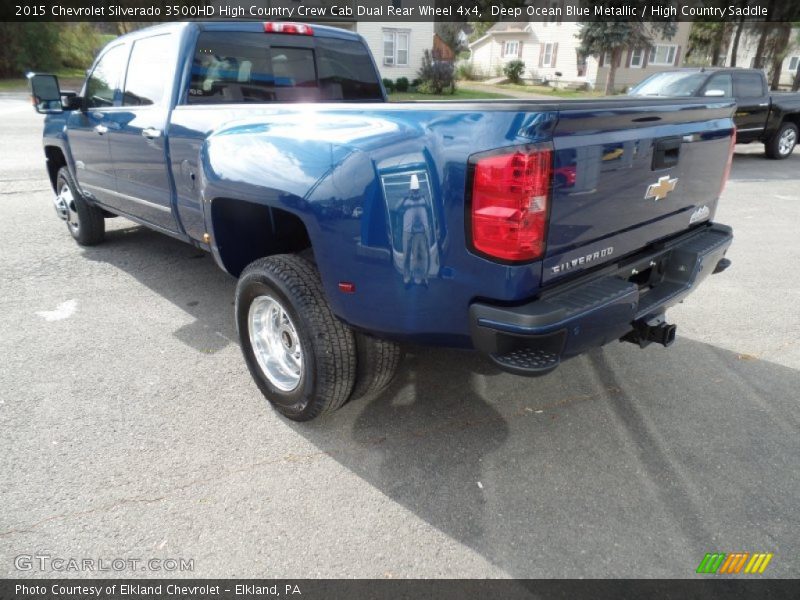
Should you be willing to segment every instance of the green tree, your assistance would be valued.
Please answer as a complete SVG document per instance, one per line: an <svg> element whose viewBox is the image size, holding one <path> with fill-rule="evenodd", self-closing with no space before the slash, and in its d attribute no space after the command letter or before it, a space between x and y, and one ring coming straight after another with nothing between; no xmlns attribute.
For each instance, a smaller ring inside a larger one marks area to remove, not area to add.
<svg viewBox="0 0 800 600"><path fill-rule="evenodd" d="M0 77L20 77L28 70L51 70L60 67L60 58L57 47L60 27L58 23L22 23L0 22Z"/></svg>
<svg viewBox="0 0 800 600"><path fill-rule="evenodd" d="M686 53L686 59L693 58L693 63L707 64L709 61L712 66L719 66L726 40L730 35L731 24L723 22L698 22L693 23L689 38L689 47Z"/></svg>
<svg viewBox="0 0 800 600"><path fill-rule="evenodd" d="M454 22L435 22L435 31L443 41L456 55L466 49L466 45L462 39L462 23Z"/></svg>
<svg viewBox="0 0 800 600"><path fill-rule="evenodd" d="M469 41L472 42L484 36L488 30L495 23L488 21L476 21L474 22L470 22L469 25L472 30L469 36Z"/></svg>
<svg viewBox="0 0 800 600"><path fill-rule="evenodd" d="M668 22L661 24L648 24L636 21L605 21L601 22L589 22L583 23L577 36L580 42L579 51L585 56L602 56L607 53L611 55L605 86L605 93L611 95L614 91L616 70L623 52L627 48L650 48L655 35L659 34L667 38L671 38L677 29L674 23Z"/></svg>
<svg viewBox="0 0 800 600"><path fill-rule="evenodd" d="M100 45L100 37L95 27L89 23L66 23L44 22L20 23L0 22L0 77L20 77L30 70L47 71L54 71L65 67L69 68L82 69L89 67Z"/></svg>

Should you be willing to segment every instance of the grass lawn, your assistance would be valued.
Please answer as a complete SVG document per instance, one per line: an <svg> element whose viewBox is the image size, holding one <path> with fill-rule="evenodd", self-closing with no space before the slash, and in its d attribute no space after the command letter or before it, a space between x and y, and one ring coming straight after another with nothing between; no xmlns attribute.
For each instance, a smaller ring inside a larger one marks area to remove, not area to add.
<svg viewBox="0 0 800 600"><path fill-rule="evenodd" d="M27 81L24 79L0 79L0 91L6 92L9 91L22 91L27 90Z"/></svg>
<svg viewBox="0 0 800 600"><path fill-rule="evenodd" d="M85 71L81 69L63 69L56 73L59 79L59 83L62 90L68 90L77 91L82 84L85 77ZM28 92L28 84L26 78L13 78L11 79L0 79L0 91L4 92L13 91L19 91Z"/></svg>
<svg viewBox="0 0 800 600"><path fill-rule="evenodd" d="M423 101L428 100L461 100L484 99L507 99L511 97L502 93L498 93L461 89L457 89L455 93L451 95L442 95L424 94L412 92L401 93L397 92L389 94L389 102L397 102L417 100Z"/></svg>
<svg viewBox="0 0 800 600"><path fill-rule="evenodd" d="M499 89L505 89L517 91L527 92L564 98L582 98L601 97L605 94L599 91L583 91L556 89L548 86L514 84L508 83L495 86Z"/></svg>

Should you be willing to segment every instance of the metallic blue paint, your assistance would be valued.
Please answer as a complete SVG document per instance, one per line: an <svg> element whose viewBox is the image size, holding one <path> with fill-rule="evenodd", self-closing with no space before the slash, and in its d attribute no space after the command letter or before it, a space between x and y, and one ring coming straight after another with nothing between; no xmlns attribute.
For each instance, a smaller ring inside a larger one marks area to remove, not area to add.
<svg viewBox="0 0 800 600"><path fill-rule="evenodd" d="M614 244L616 257L687 228L691 209L705 203L713 218L731 130L732 105L712 101L616 100L590 102L490 101L475 103L183 105L181 100L188 81L188 66L199 28L233 31L259 30L258 22L165 26L175 36L179 63L167 112L154 118L164 125L164 136L155 143L144 143L136 133L149 124L123 106L102 111L48 116L45 122L45 144L63 147L70 169L76 170L69 146L81 146L78 137L98 119L109 121L113 130L131 128L131 137L114 145L111 164L98 166L99 171L113 174L119 201L97 198L104 206L212 251L221 266L223 249L202 240L207 231L215 241L212 205L219 199L233 199L284 210L300 218L308 231L325 290L334 312L352 326L384 336L440 345L470 346L469 307L476 299L509 306L532 300L553 277L549 267L575 254ZM507 266L469 253L464 223L469 157L477 152L552 140L556 160L546 258L529 264ZM679 168L668 172L681 180L680 190L656 206L643 198L647 186L664 173L650 169L654 139L685 135ZM147 188L149 197L141 198L161 208L144 211L123 200ZM360 39L356 34L315 26L316 34ZM343 294L337 289L340 281L354 282L357 293ZM146 29L121 39L126 42L148 33ZM87 151L82 147L76 158L86 161ZM412 190L412 175L420 186Z"/></svg>

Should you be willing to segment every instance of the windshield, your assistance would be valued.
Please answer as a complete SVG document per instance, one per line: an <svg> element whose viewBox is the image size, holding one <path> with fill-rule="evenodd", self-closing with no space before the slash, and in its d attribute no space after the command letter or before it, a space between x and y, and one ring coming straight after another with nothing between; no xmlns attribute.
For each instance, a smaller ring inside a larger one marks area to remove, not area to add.
<svg viewBox="0 0 800 600"><path fill-rule="evenodd" d="M645 80L630 90L629 94L637 96L683 96L687 97L695 95L706 79L708 73L692 72L663 72L654 75Z"/></svg>

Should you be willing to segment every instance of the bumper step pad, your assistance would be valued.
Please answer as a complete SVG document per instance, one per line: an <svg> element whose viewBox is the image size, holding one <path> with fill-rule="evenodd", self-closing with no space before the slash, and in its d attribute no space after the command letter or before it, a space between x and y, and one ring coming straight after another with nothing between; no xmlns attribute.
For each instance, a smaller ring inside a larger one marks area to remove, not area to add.
<svg viewBox="0 0 800 600"><path fill-rule="evenodd" d="M526 348L518 348L504 355L500 355L494 354L490 355L491 359L501 367L510 371L522 371L529 375L536 372L546 373L556 368L560 362L560 358L556 353L534 348Z"/></svg>

